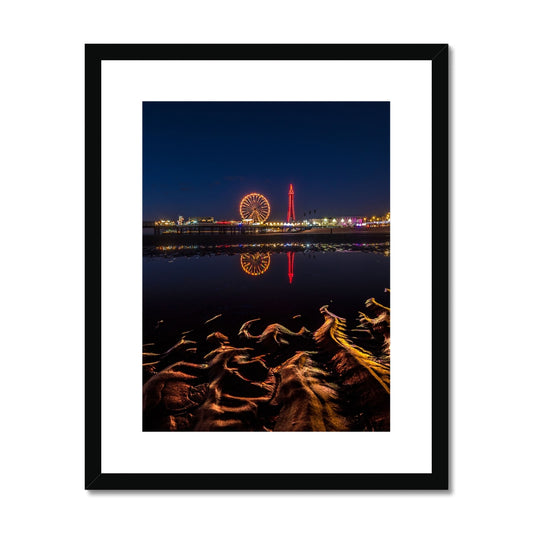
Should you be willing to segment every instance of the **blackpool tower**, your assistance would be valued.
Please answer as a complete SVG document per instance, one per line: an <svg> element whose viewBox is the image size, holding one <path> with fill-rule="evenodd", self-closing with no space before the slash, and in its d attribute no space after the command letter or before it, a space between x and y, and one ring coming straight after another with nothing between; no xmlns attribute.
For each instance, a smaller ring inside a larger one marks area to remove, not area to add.
<svg viewBox="0 0 533 533"><path fill-rule="evenodd" d="M293 221L294 222L295 221L294 202L294 192L292 184L290 184L289 192L288 194L289 200L288 209L287 222Z"/></svg>

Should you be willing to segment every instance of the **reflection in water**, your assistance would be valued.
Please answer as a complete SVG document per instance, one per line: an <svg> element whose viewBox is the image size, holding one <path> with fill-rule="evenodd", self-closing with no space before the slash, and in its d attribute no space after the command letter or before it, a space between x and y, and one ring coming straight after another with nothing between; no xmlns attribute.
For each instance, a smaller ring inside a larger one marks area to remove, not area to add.
<svg viewBox="0 0 533 533"><path fill-rule="evenodd" d="M270 267L272 253L287 253L287 273L290 285L294 278L294 257L296 252L310 253L339 252L357 251L382 255L386 257L390 256L389 241L376 243L300 243L296 242L276 243L262 243L203 245L191 244L148 246L144 248L144 255L149 257L160 256L167 257L171 263L176 257L188 257L208 255L228 255L239 254L241 268L247 274L253 276L260 276L267 272Z"/></svg>
<svg viewBox="0 0 533 533"><path fill-rule="evenodd" d="M143 256L171 256L175 257L199 255L231 255L235 253L246 253L255 254L260 249L262 253L293 252L324 252L357 251L382 254L386 256L390 255L389 242L385 242L325 243L279 242L265 243L198 244L171 244L151 246L146 244L143 249Z"/></svg>
<svg viewBox="0 0 533 533"><path fill-rule="evenodd" d="M381 296L378 301L389 308L388 292L383 300L383 288L390 287L388 243L289 243L243 243L227 246L188 245L175 243L157 243L162 247L144 246L143 264L143 333L147 342L169 343L165 350L175 341L175 333L197 328L215 315L223 315L215 321L220 332L227 336L232 331L238 331L244 321L261 317L263 325L280 322L280 312L288 327L296 324L289 321L297 320L311 330L318 328L322 322L319 309L326 304L337 315L347 317L354 328L358 310L366 312L364 303L371 297Z"/></svg>
<svg viewBox="0 0 533 533"><path fill-rule="evenodd" d="M288 261L288 271L289 283L292 284L292 282L294 275L294 251L290 251L287 253Z"/></svg>
<svg viewBox="0 0 533 533"><path fill-rule="evenodd" d="M242 270L246 273L253 276L259 276L265 273L270 268L270 253L265 253L258 252L254 253L244 253L240 255L240 262ZM288 266L288 274L289 282L291 285L294 277L294 251L287 252Z"/></svg>
<svg viewBox="0 0 533 533"><path fill-rule="evenodd" d="M255 253L244 253L240 255L240 259L241 267L245 273L254 276L258 276L263 274L267 271L270 266L270 253L263 253L257 252Z"/></svg>

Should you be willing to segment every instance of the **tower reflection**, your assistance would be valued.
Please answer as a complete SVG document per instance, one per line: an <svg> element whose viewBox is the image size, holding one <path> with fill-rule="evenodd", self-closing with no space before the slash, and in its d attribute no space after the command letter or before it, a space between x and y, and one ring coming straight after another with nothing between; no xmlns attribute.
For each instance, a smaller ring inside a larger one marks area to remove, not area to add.
<svg viewBox="0 0 533 533"><path fill-rule="evenodd" d="M294 256L295 252L293 251L289 251L288 253L287 251L288 265L288 272L289 282L291 285L293 280L294 274Z"/></svg>
<svg viewBox="0 0 533 533"><path fill-rule="evenodd" d="M265 274L270 267L271 260L270 256L270 252L255 252L253 253L242 253L240 256L240 264L243 271L247 274L253 276L259 276ZM288 268L288 275L289 283L292 284L294 277L294 258L295 252L292 251L287 252Z"/></svg>

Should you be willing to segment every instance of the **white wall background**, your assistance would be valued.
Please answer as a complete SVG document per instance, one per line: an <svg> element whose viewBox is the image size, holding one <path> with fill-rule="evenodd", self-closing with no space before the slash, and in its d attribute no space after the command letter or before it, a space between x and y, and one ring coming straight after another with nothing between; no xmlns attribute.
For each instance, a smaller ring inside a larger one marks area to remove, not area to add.
<svg viewBox="0 0 533 533"><path fill-rule="evenodd" d="M531 351L529 339L531 288L530 234L532 85L530 78L531 46L526 2L335 1L326 2L172 1L48 1L4 2L0 16L1 61L0 106L2 265L0 300L2 304L1 471L3 529L7 531L129 531L198 529L231 532L297 528L314 531L370 528L374 531L447 532L454 530L523 531L528 527L531 479L530 395ZM447 42L451 44L451 168L453 209L452 228L452 490L448 493L313 493L239 494L127 493L89 494L83 490L83 156L84 42L229 42L399 42L404 43ZM61 226L65 220L79 222L79 226Z"/></svg>

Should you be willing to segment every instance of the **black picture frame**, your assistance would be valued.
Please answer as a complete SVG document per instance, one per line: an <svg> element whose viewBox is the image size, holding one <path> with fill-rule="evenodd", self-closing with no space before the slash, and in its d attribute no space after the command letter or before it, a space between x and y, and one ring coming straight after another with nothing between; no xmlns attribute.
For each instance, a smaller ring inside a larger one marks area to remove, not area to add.
<svg viewBox="0 0 533 533"><path fill-rule="evenodd" d="M86 193L85 237L86 265L85 306L86 315L85 368L85 488L89 490L115 489L238 490L447 490L449 476L448 355L448 44L199 44L87 44L85 48L85 153ZM344 473L244 474L102 473L101 424L101 379L102 373L101 350L101 153L101 67L104 60L276 60L358 60L420 60L431 61L432 77L432 342L432 473Z"/></svg>

